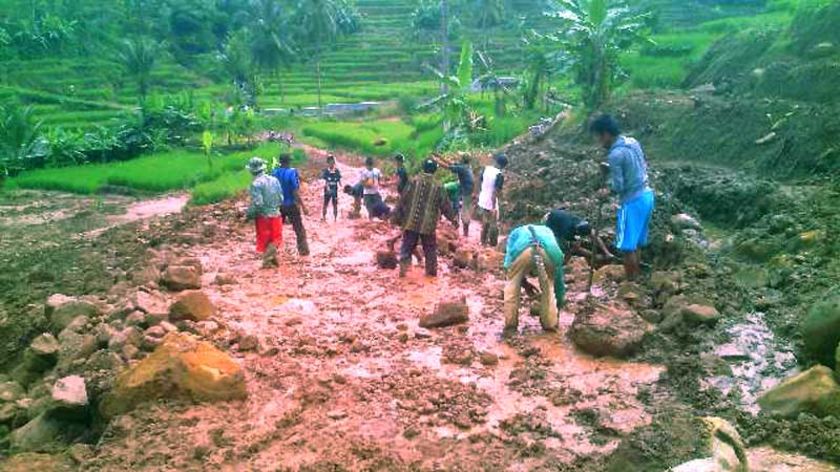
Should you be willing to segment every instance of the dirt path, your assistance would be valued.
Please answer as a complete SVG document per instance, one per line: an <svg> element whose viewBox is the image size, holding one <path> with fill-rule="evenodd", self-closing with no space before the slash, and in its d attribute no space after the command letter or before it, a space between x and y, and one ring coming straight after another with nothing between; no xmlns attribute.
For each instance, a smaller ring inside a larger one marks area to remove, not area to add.
<svg viewBox="0 0 840 472"><path fill-rule="evenodd" d="M253 250L252 226L237 220L212 244L188 247L184 253L203 260L207 292L220 308L217 332L211 324L206 335L233 353L246 370L249 399L238 403L189 406L177 404L146 407L117 420L103 438L96 458L88 463L86 469L181 470L389 470L442 468L528 470L613 450L622 435L651 420L636 396L641 386L655 382L663 369L652 365L593 359L574 351L563 328L559 334L542 335L537 318L522 316L521 336L502 342L501 273L454 269L444 257L438 280L428 279L418 267L404 280L373 265L374 255L396 231L386 223L345 219L351 199L341 196L341 220L320 222L321 186L315 182L302 192L312 216L306 220L312 255L303 259L294 254L294 234L286 226L280 270L262 270ZM430 331L417 328L417 319L440 302L464 297L470 307L469 324ZM568 327L585 284L586 273L570 272L570 312L562 312L561 325ZM252 335L260 341L257 351L241 352L236 341ZM341 166L346 181L355 182L358 168ZM212 283L221 272L233 284L221 285Z"/></svg>

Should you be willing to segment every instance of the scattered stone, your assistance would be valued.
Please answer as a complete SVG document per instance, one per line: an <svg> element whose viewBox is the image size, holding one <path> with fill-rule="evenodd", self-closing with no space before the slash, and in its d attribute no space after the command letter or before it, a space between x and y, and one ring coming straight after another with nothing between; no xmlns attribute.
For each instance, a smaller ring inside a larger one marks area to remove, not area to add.
<svg viewBox="0 0 840 472"><path fill-rule="evenodd" d="M45 314L54 333L62 332L76 317L81 316L93 317L99 314L99 308L91 302L58 294L49 297L45 306Z"/></svg>
<svg viewBox="0 0 840 472"><path fill-rule="evenodd" d="M409 334L406 332L399 332L397 336L398 341L402 342L400 343L404 343L408 342L409 338Z"/></svg>
<svg viewBox="0 0 840 472"><path fill-rule="evenodd" d="M66 329L59 334L58 339L60 344L58 365L57 366L59 370L64 370L76 361L81 359L85 359L96 351L98 347L97 337L90 334L81 334L70 330Z"/></svg>
<svg viewBox="0 0 840 472"><path fill-rule="evenodd" d="M197 289L201 289L201 274L195 267L184 265L174 265L167 268L161 279L162 285L173 291L179 291Z"/></svg>
<svg viewBox="0 0 840 472"><path fill-rule="evenodd" d="M421 316L419 326L423 328L433 328L444 327L467 322L469 319L469 308L465 300L457 302L443 302L438 304L432 313Z"/></svg>
<svg viewBox="0 0 840 472"><path fill-rule="evenodd" d="M492 353L488 352L484 352L480 354L479 359L481 363L486 366L494 366L498 364L499 360L498 356Z"/></svg>
<svg viewBox="0 0 840 472"><path fill-rule="evenodd" d="M419 328L414 331L414 335L416 339L429 339L433 337L432 332L426 329L422 328Z"/></svg>
<svg viewBox="0 0 840 472"><path fill-rule="evenodd" d="M147 329L144 333L145 337L158 338L162 339L168 333L163 326L154 326Z"/></svg>
<svg viewBox="0 0 840 472"><path fill-rule="evenodd" d="M257 336L253 335L245 335L240 338L238 343L239 351L245 352L258 350L259 346L259 340Z"/></svg>
<svg viewBox="0 0 840 472"><path fill-rule="evenodd" d="M140 311L134 311L127 316L124 323L128 326L140 327L146 324L147 315Z"/></svg>
<svg viewBox="0 0 840 472"><path fill-rule="evenodd" d="M123 357L126 361L129 361L137 359L140 357L141 352L138 346L133 344L126 344L121 348L121 353ZM141 340L138 344L142 344L145 340Z"/></svg>
<svg viewBox="0 0 840 472"><path fill-rule="evenodd" d="M195 321L203 321L216 316L217 310L215 306L208 296L202 291L190 291L181 295L175 303L171 306L169 311L170 319L175 322L184 320Z"/></svg>
<svg viewBox="0 0 840 472"><path fill-rule="evenodd" d="M237 281L235 277L231 275L223 273L218 273L215 279L215 284L220 286L231 285L236 285Z"/></svg>
<svg viewBox="0 0 840 472"><path fill-rule="evenodd" d="M240 367L227 355L208 343L200 341L189 335L177 333L170 333L153 353L118 376L112 391L107 394L100 406L100 410L105 417L111 417L131 410L140 403L163 398L184 398L196 401L221 401L244 399L247 395L244 373Z"/></svg>
<svg viewBox="0 0 840 472"><path fill-rule="evenodd" d="M72 412L78 412L85 409L88 405L88 398L85 381L83 377L77 375L73 375L58 380L53 387L51 396L54 407L63 411Z"/></svg>
<svg viewBox="0 0 840 472"><path fill-rule="evenodd" d="M48 452L57 451L63 449L66 445L65 437L63 431L65 424L45 412L34 418L23 426L13 431L10 436L10 445L16 450L30 452Z"/></svg>
<svg viewBox="0 0 840 472"><path fill-rule="evenodd" d="M338 420L345 419L348 415L345 411L341 410L333 410L328 412L327 413L327 417L333 420Z"/></svg>
<svg viewBox="0 0 840 472"><path fill-rule="evenodd" d="M840 416L840 387L834 379L832 370L824 366L816 366L786 380L762 394L758 402L763 411L770 414L792 418L804 412L820 417L831 415Z"/></svg>
<svg viewBox="0 0 840 472"><path fill-rule="evenodd" d="M163 328L166 332L168 335L168 333L177 332L178 328L173 324L169 322L165 321L161 322L159 326Z"/></svg>
<svg viewBox="0 0 840 472"><path fill-rule="evenodd" d="M694 324L714 324L719 320L721 315L715 307L707 305L695 304L691 304L682 309L682 320Z"/></svg>
<svg viewBox="0 0 840 472"><path fill-rule="evenodd" d="M25 392L23 388L19 383L12 381L8 381L4 382L0 382L0 402L5 402L12 403L24 396Z"/></svg>
<svg viewBox="0 0 840 472"><path fill-rule="evenodd" d="M168 303L166 297L158 291L152 291L138 290L132 294L129 301L132 309L151 315L156 318L159 317L153 315L167 315L168 311Z"/></svg>
<svg viewBox="0 0 840 472"><path fill-rule="evenodd" d="M593 275L593 284L601 284L606 281L619 282L624 279L625 274L623 266L614 264L610 265L606 265L597 270Z"/></svg>
<svg viewBox="0 0 840 472"><path fill-rule="evenodd" d="M576 314L575 319L571 327L570 336L575 345L583 351L594 356L607 356L623 358L633 355L640 347L649 326L643 319L625 307L610 305L597 304L591 308L582 310Z"/></svg>
<svg viewBox="0 0 840 472"><path fill-rule="evenodd" d="M48 363L56 361L60 345L57 339L51 333L45 333L35 338L29 346L29 352L35 357Z"/></svg>
<svg viewBox="0 0 840 472"><path fill-rule="evenodd" d="M471 267L474 265L475 255L473 251L463 248L459 248L455 253L453 259L453 264L457 267L462 269L466 269Z"/></svg>
<svg viewBox="0 0 840 472"><path fill-rule="evenodd" d="M153 265L148 265L131 273L131 280L135 286L141 286L153 283L157 283L160 278L160 271Z"/></svg>
<svg viewBox="0 0 840 472"><path fill-rule="evenodd" d="M700 231L702 230L702 226L699 221L690 215L683 213L672 216L670 221L672 228L676 231L680 231L684 230L689 229Z"/></svg>
<svg viewBox="0 0 840 472"><path fill-rule="evenodd" d="M722 345L718 346L715 350L715 354L719 357L725 360L734 361L738 361L749 360L750 356L748 352L746 352L733 343L729 343Z"/></svg>
<svg viewBox="0 0 840 472"><path fill-rule="evenodd" d="M825 300L816 303L809 310L801 328L805 354L811 359L830 367L836 367L840 365L835 363L836 348L840 342L840 295L836 295Z"/></svg>
<svg viewBox="0 0 840 472"><path fill-rule="evenodd" d="M75 318L66 326L65 330L70 330L76 332L81 332L87 329L90 321L87 316L82 315Z"/></svg>
<svg viewBox="0 0 840 472"><path fill-rule="evenodd" d="M746 448L737 430L725 420L714 417L702 418L706 429L704 449L705 453L711 455L710 458L694 460L671 469L675 472L744 472L750 470L748 457Z"/></svg>
<svg viewBox="0 0 840 472"><path fill-rule="evenodd" d="M395 251L386 251L382 250L376 252L375 258L376 264L378 268L386 270L392 270L398 268L398 260Z"/></svg>
<svg viewBox="0 0 840 472"><path fill-rule="evenodd" d="M114 332L108 344L108 349L114 352L122 352L124 347L127 345L139 345L142 341L143 336L141 331L134 327L127 327L120 331Z"/></svg>

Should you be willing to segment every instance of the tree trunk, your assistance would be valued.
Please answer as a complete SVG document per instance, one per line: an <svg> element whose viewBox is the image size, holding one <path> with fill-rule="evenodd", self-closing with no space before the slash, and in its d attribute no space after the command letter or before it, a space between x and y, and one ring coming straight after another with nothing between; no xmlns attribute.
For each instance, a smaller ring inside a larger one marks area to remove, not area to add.
<svg viewBox="0 0 840 472"><path fill-rule="evenodd" d="M441 71L446 78L450 75L450 61L449 38L448 18L449 10L448 0L441 0L441 50L442 56ZM441 90L443 94L448 93L448 84L444 80Z"/></svg>
<svg viewBox="0 0 840 472"><path fill-rule="evenodd" d="M316 59L317 90L317 96L319 112L320 115L323 115L322 100L322 89L321 78L320 57L320 53Z"/></svg>

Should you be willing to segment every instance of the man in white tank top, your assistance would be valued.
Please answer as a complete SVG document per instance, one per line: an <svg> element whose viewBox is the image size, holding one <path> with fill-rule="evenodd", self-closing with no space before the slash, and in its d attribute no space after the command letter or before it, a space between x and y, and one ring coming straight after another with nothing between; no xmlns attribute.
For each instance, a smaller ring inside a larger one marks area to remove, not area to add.
<svg viewBox="0 0 840 472"><path fill-rule="evenodd" d="M481 244L487 246L496 246L498 242L498 202L502 189L504 181L503 169L507 166L508 162L507 158L504 153L500 153L493 157L496 164L485 167L482 172L480 180L480 191L478 199L478 204L481 222L482 222L481 239Z"/></svg>

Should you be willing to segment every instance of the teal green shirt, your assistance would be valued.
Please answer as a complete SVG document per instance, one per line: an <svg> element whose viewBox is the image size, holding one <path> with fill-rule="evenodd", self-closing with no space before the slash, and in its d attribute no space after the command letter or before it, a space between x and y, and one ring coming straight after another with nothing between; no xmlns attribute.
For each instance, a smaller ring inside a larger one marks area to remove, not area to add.
<svg viewBox="0 0 840 472"><path fill-rule="evenodd" d="M526 225L515 228L509 235L508 239L504 264L505 269L508 269L523 252L534 244L534 234L538 242L545 251L555 268L555 296L558 308L563 305L565 297L564 266L564 255L553 233L546 225ZM529 227L534 229L532 233Z"/></svg>

